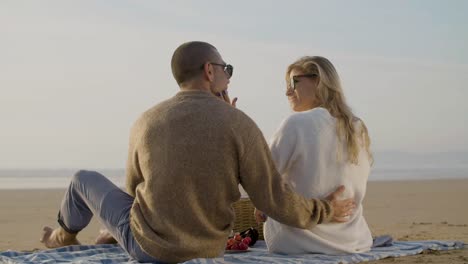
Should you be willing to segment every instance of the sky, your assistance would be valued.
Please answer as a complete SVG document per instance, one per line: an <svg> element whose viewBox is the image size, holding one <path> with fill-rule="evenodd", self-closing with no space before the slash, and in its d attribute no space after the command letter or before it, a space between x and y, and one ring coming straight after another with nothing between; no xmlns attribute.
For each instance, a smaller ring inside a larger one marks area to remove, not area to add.
<svg viewBox="0 0 468 264"><path fill-rule="evenodd" d="M183 42L195 40L206 41L216 46L226 62L234 65L234 74L229 87L230 96L239 98L237 107L254 119L268 140L283 120L291 113L285 95L285 70L290 63L304 55L319 55L329 58L338 70L347 100L356 115L363 119L369 129L373 152L396 151L420 153L455 152L468 152L468 105L464 102L468 96L468 1L459 0L445 1L168 1L41 1L1 0L0 5L0 168L124 168L126 159L130 127L142 112L179 91L170 71L170 61L173 51Z"/></svg>

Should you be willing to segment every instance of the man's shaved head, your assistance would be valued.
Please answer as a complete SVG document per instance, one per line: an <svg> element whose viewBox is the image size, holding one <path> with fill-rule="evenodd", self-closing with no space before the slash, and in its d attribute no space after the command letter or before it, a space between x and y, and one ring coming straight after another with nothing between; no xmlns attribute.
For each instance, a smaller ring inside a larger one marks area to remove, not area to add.
<svg viewBox="0 0 468 264"><path fill-rule="evenodd" d="M201 69L202 65L207 62L216 62L220 63L220 56L216 48L212 45L208 43L204 42L196 41L191 41L193 42L188 42L181 45L174 51L171 62L171 66L173 75L175 79L179 85L194 78L202 72Z"/></svg>

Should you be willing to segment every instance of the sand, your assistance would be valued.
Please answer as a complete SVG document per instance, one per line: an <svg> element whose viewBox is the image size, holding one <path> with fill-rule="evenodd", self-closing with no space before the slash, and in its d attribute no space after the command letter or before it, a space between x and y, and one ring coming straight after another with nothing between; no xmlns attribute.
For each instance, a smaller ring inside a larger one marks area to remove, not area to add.
<svg viewBox="0 0 468 264"><path fill-rule="evenodd" d="M441 180L437 181L413 181L369 182L364 208L366 218L374 235L391 234L396 240L429 240L433 239L448 240L459 240L468 243L468 180ZM9 250L25 250L44 249L43 245L39 241L43 225L57 226L56 220L57 212L64 190L0 190L0 251ZM372 263L386 263L390 262L405 263L468 263L468 248L461 250L438 252L429 252L418 255L377 261ZM83 243L92 243L101 225L94 219L89 226L77 238Z"/></svg>

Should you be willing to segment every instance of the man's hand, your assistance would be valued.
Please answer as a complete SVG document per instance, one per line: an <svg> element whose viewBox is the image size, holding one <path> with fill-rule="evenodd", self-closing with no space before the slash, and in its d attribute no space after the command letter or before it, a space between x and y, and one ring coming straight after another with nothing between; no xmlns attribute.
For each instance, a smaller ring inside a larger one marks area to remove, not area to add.
<svg viewBox="0 0 468 264"><path fill-rule="evenodd" d="M268 218L262 211L258 210L255 207L254 213L255 219L258 225L259 224L266 222L267 218Z"/></svg>
<svg viewBox="0 0 468 264"><path fill-rule="evenodd" d="M236 97L232 100L231 104L235 109L236 107L236 105L238 98Z"/></svg>
<svg viewBox="0 0 468 264"><path fill-rule="evenodd" d="M351 198L343 200L338 200L338 196L344 192L345 188L344 186L340 186L332 193L326 198L330 203L333 208L334 213L333 217L332 222L346 222L349 220L349 216L352 215L353 211L356 207L356 205L354 201L354 198Z"/></svg>
<svg viewBox="0 0 468 264"><path fill-rule="evenodd" d="M224 91L214 94L222 100L234 107L236 107L236 105L238 98L236 97L231 101L228 94L227 90L224 90Z"/></svg>

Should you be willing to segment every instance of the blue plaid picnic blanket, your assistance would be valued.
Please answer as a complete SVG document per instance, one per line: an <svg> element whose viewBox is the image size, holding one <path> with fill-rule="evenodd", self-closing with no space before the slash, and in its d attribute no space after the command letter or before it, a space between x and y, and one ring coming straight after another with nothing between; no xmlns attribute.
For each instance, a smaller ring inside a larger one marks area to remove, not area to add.
<svg viewBox="0 0 468 264"><path fill-rule="evenodd" d="M460 249L464 247L464 242L456 241L434 241L415 241L407 242L399 241L387 243L388 241L377 247L373 247L370 252L365 253L342 255L306 254L296 255L289 255L271 254L268 252L264 241L259 241L248 252L235 254L230 254L226 253L223 258L205 259L193 259L184 263L198 263L273 263L301 263L314 264L318 263L333 264L348 264L381 259L389 257L398 257L418 254L425 250L445 250ZM0 252L0 263L14 264L19 263L100 263L106 264L121 263L138 263L129 257L125 251L118 245L79 245L35 252L24 252L10 251Z"/></svg>

